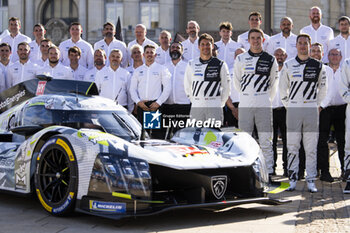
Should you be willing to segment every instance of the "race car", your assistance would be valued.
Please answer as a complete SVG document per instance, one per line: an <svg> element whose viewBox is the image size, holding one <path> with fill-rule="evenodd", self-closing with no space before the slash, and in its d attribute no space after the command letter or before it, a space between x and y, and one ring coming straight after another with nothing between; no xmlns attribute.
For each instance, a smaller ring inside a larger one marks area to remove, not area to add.
<svg viewBox="0 0 350 233"><path fill-rule="evenodd" d="M25 194L35 194L45 210L55 216L63 216L73 211L77 211L115 219L130 216L147 215L178 208L211 207L221 206L225 207L246 203L283 204L289 200L272 199L267 195L270 190L268 176L261 150L253 138L246 133L233 129L195 128L185 128L177 131L171 140L158 140L145 137L143 126L120 105L113 101L99 96L96 85L88 82L52 79L40 76L41 80L30 80L19 84L5 91L0 94L0 190ZM279 190L287 188L282 185Z"/></svg>

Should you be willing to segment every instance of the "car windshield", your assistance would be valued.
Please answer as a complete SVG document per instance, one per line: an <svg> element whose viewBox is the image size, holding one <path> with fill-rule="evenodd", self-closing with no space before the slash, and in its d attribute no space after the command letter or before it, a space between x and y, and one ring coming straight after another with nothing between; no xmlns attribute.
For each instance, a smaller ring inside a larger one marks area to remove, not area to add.
<svg viewBox="0 0 350 233"><path fill-rule="evenodd" d="M64 125L76 128L96 128L95 126L103 128L103 130L107 132L127 140L135 140L139 138L141 134L141 126L137 120L129 113L122 111L99 111L93 110L89 111L81 110L54 110L46 109L42 106L35 105L25 108L22 125Z"/></svg>

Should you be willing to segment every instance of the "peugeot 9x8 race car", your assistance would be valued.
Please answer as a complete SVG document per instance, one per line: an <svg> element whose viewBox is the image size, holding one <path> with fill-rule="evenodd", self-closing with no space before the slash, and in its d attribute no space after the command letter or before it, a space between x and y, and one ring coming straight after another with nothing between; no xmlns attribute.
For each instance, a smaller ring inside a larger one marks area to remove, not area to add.
<svg viewBox="0 0 350 233"><path fill-rule="evenodd" d="M74 210L90 214L116 219L128 216L146 215L179 208L200 207L226 207L244 203L282 204L288 200L271 199L267 194L271 189L267 172L260 148L253 138L245 132L202 128L185 128L177 131L171 140L142 139L142 125L122 107L108 99L99 97L96 85L88 82L48 79L43 80L30 80L19 84L5 91L0 94L0 190L22 194L35 194L44 209L53 215L62 216Z"/></svg>

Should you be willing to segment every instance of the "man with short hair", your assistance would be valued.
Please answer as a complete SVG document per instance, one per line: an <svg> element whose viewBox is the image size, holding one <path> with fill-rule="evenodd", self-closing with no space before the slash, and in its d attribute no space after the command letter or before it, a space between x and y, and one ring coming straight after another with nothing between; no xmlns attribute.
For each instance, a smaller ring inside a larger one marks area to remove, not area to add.
<svg viewBox="0 0 350 233"><path fill-rule="evenodd" d="M338 19L339 29L340 32L338 36L331 40L330 39L329 45L329 49L331 49L336 48L340 50L342 55L342 59L340 65L342 64L344 60L350 58L350 37L349 39L350 31L350 18L347 16L342 16Z"/></svg>
<svg viewBox="0 0 350 233"><path fill-rule="evenodd" d="M238 112L238 122L239 128L251 135L254 129L254 124L256 126L259 138L259 143L263 153L267 166L268 172L270 176L273 174L273 169L274 161L272 147L272 115L271 102L275 95L276 89L276 82L278 78L278 68L276 60L273 56L263 51L263 44L264 34L262 30L257 28L249 30L248 39L250 44L248 52L241 54L236 58L234 68L234 85L236 89L240 94L240 100Z"/></svg>
<svg viewBox="0 0 350 233"><path fill-rule="evenodd" d="M143 47L138 44L134 44L131 48L130 51L130 55L133 62L127 67L127 71L131 74L131 78L132 77L134 70L143 65L144 64L143 59L143 54L144 52Z"/></svg>
<svg viewBox="0 0 350 233"><path fill-rule="evenodd" d="M172 42L170 46L170 53L171 61L165 64L171 74L171 91L169 97L163 105L162 110L163 115L171 116L169 120L177 122L181 121L185 122L189 115L191 107L191 103L187 96L185 92L184 85L184 78L187 64L182 58L183 51L183 47L181 43L177 42ZM172 127L170 131L167 132L167 135L171 136L180 127L178 126L175 128Z"/></svg>
<svg viewBox="0 0 350 233"><path fill-rule="evenodd" d="M287 130L288 168L290 184L289 190L293 191L296 187L298 177L299 155L300 142L302 137L306 156L307 187L310 192L317 192L315 181L317 173L317 158L316 154L317 150L319 107L327 92L327 80L325 68L321 62L310 57L311 37L307 34L301 34L297 36L297 46L298 56L287 61L281 71L279 86L280 95L283 104L287 110Z"/></svg>
<svg viewBox="0 0 350 233"><path fill-rule="evenodd" d="M141 24L137 24L135 27L135 40L131 41L128 45L128 50L130 53L132 45L139 44L144 49L145 46L151 44L149 45L153 45L156 48L159 46L154 42L146 37L147 33L147 30L145 25ZM130 54L129 56L129 65L131 65L133 61L132 60Z"/></svg>
<svg viewBox="0 0 350 233"><path fill-rule="evenodd" d="M9 81L7 77L7 69L11 63L10 60L11 51L11 47L9 44L5 43L1 43L0 46L0 68L4 75L4 79L3 80L2 85L4 89L8 89L10 84L9 85Z"/></svg>
<svg viewBox="0 0 350 233"><path fill-rule="evenodd" d="M49 55L48 60L49 58L49 63L45 65L40 69L38 70L37 74L40 75L46 75L51 77L55 79L65 79L74 80L73 76L73 72L71 68L63 65L60 61L59 63L60 57L60 51L58 47L53 45L48 50Z"/></svg>
<svg viewBox="0 0 350 233"><path fill-rule="evenodd" d="M38 68L38 66L29 60L30 48L29 44L26 42L22 42L18 44L17 48L17 52L19 59L20 60L10 65L7 70L7 76L9 83L9 87L11 87L17 84L31 79L35 79L36 77L36 72Z"/></svg>
<svg viewBox="0 0 350 233"><path fill-rule="evenodd" d="M93 68L86 72L85 76L84 77L84 81L95 82L95 77L97 72L101 70L105 66L107 57L104 49L96 49L94 53L94 68Z"/></svg>
<svg viewBox="0 0 350 233"><path fill-rule="evenodd" d="M346 124L345 133L345 149L344 164L343 168L344 172L343 178L346 182L346 186L343 191L343 193L348 194L350 194L350 87L350 59L346 59L343 64L342 68L342 72L341 79L339 83L339 93L347 104L346 113L346 121L345 126Z"/></svg>
<svg viewBox="0 0 350 233"><path fill-rule="evenodd" d="M185 73L184 88L187 95L191 102L191 110L190 114L192 119L203 122L212 119L216 122L217 121L223 122L223 108L230 94L231 86L229 72L226 63L212 56L212 50L214 45L214 41L211 35L204 33L198 38L198 47L200 51L200 56L189 61Z"/></svg>
<svg viewBox="0 0 350 233"><path fill-rule="evenodd" d="M199 24L195 21L192 20L187 23L186 32L188 35L188 39L182 42L182 43L184 50L183 56L183 60L187 62L195 58L199 57L200 53L200 52L198 48L198 36L200 29Z"/></svg>
<svg viewBox="0 0 350 233"><path fill-rule="evenodd" d="M53 44L51 40L49 39L42 39L40 43L40 55L41 55L39 59L32 61L32 62L36 63L39 67L43 67L45 65L49 63L49 58L48 60L49 55L48 50Z"/></svg>
<svg viewBox="0 0 350 233"><path fill-rule="evenodd" d="M115 49L119 49L122 53L123 60L122 61L121 65L123 68L127 67L128 61L128 52L125 43L115 38L116 30L115 26L112 22L107 22L103 25L103 29L102 33L104 37L105 38L99 41L94 44L94 50L100 49L104 50L106 55L108 55L107 58L107 65L109 65L109 61L108 57L111 51Z"/></svg>
<svg viewBox="0 0 350 233"><path fill-rule="evenodd" d="M333 39L334 37L333 29L329 27L322 24L321 21L322 16L322 12L320 8L316 6L314 6L310 8L309 13L309 17L312 23L308 26L306 26L300 30L301 35L302 34L304 33L310 35L311 39L311 44L318 42L318 43L322 44L323 48L325 54L328 54L328 50L329 41ZM324 56L322 61L326 63L328 62L328 56Z"/></svg>
<svg viewBox="0 0 350 233"><path fill-rule="evenodd" d="M78 80L83 81L85 75L88 70L86 68L79 64L79 60L81 57L81 51L79 47L73 46L68 51L68 58L70 61L70 68L71 68L73 72L73 76L75 80Z"/></svg>
<svg viewBox="0 0 350 233"><path fill-rule="evenodd" d="M29 43L30 48L30 57L29 57L32 62L36 63L36 61L41 59L41 57L40 44L43 39L45 39L46 30L42 24L35 24L33 28L33 32L35 39Z"/></svg>
<svg viewBox="0 0 350 233"><path fill-rule="evenodd" d="M78 22L72 22L69 28L69 31L71 38L64 41L60 43L59 48L61 52L61 56L60 61L61 61L63 65L68 66L70 62L68 56L68 51L70 48L75 46L80 48L81 52L81 56L78 63L88 69L94 68L93 67L93 49L91 45L86 41L81 38L82 30L83 30L81 24Z"/></svg>
<svg viewBox="0 0 350 233"><path fill-rule="evenodd" d="M330 182L334 181L329 171L329 154L328 141L331 127L333 124L337 143L338 154L341 165L342 173L344 166L344 157L345 135L346 102L344 101L339 93L339 83L341 79L341 73L340 62L342 59L341 50L334 48L329 50L328 58L330 67L326 66L327 70L328 87L327 94L321 105L322 109L320 113L319 124L319 136L317 149L318 167L321 171L320 180ZM315 48L311 50L317 49Z"/></svg>
<svg viewBox="0 0 350 233"><path fill-rule="evenodd" d="M21 23L18 17L10 17L8 23L8 28L10 32L10 34L4 37L1 41L1 43L7 43L11 46L12 50L12 55L11 53L10 61L14 63L15 62L19 60L17 52L17 48L19 43L24 42L30 43L31 39L27 36L23 34L20 33Z"/></svg>
<svg viewBox="0 0 350 233"><path fill-rule="evenodd" d="M101 97L102 96L111 99L115 101L119 104L123 106L130 111L133 104L127 91L129 87L130 77L130 73L126 70L120 66L122 59L123 54L119 49L115 49L111 51L109 56L110 66L106 66L102 69L96 73L95 81L99 91Z"/></svg>
<svg viewBox="0 0 350 233"><path fill-rule="evenodd" d="M261 23L262 25L262 14L261 16L260 12L251 12L248 18L248 21L250 29L260 29ZM248 51L250 47L250 44L248 38L249 29L248 31L238 36L237 41L239 43L244 47L246 51ZM263 43L263 47L264 49L266 45L268 40L269 40L270 36L269 36L264 33Z"/></svg>
<svg viewBox="0 0 350 233"><path fill-rule="evenodd" d="M156 56L156 62L157 62L162 65L164 65L172 61L171 60L169 53L169 48L171 40L172 40L170 32L164 30L160 33L159 37L159 41L160 45L161 46L156 49L157 58Z"/></svg>
<svg viewBox="0 0 350 233"><path fill-rule="evenodd" d="M296 35L292 33L293 26L293 22L291 18L289 17L283 17L280 22L280 25L281 33L275 35L271 37L268 41L266 45L266 52L273 54L278 48L282 48L286 51L286 55L290 58L294 58L297 54L296 45Z"/></svg>
<svg viewBox="0 0 350 233"><path fill-rule="evenodd" d="M240 48L243 46L239 43L238 43L231 39L232 35L232 30L233 28L231 23L229 22L221 22L219 26L219 31L221 39L220 41L215 42L216 47L217 45L218 51L218 55L217 57L221 60L225 61L229 69L233 68L235 56L234 56L236 49Z"/></svg>
<svg viewBox="0 0 350 233"><path fill-rule="evenodd" d="M155 62L156 52L156 47L152 45L146 45L144 49L145 64L144 64L136 69L131 79L131 83L129 91L132 99L137 105L137 117L141 124L143 124L143 111L157 111L161 106L165 102L169 96L171 91L171 75L166 67ZM157 137L158 135L154 135Z"/></svg>

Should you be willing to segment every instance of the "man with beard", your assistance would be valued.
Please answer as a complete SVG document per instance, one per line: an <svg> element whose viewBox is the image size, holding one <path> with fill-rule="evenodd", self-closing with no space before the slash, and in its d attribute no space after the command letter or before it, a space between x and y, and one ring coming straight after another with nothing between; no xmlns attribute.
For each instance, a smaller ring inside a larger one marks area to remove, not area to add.
<svg viewBox="0 0 350 233"><path fill-rule="evenodd" d="M256 125L259 139L259 143L263 153L267 166L270 177L273 173L273 166L274 164L272 146L272 114L271 103L276 91L276 81L278 78L278 66L275 58L271 55L263 51L263 41L264 35L262 30L258 29L251 29L248 34L250 46L249 51L239 55L235 60L234 71L234 85L236 89L240 94L240 100L238 114L239 114L238 121L239 128L251 135L254 129L254 125Z"/></svg>
<svg viewBox="0 0 350 233"><path fill-rule="evenodd" d="M329 42L329 49L331 49L336 48L340 50L342 55L342 59L340 64L342 64L344 60L348 59L350 56L350 37L349 39L350 31L350 18L346 16L341 16L338 21L340 34L335 38Z"/></svg>
<svg viewBox="0 0 350 233"><path fill-rule="evenodd" d="M19 59L19 60L9 66L7 70L7 76L9 83L9 87L11 87L17 84L31 79L35 79L36 77L36 72L38 68L38 66L29 60L30 48L29 44L26 42L22 42L18 44L17 48L17 52Z"/></svg>
<svg viewBox="0 0 350 233"><path fill-rule="evenodd" d="M105 51L102 49L96 49L94 53L94 68L87 71L84 77L84 81L95 82L95 77L97 72L103 68L104 68L106 61L107 57Z"/></svg>
<svg viewBox="0 0 350 233"><path fill-rule="evenodd" d="M49 76L56 79L65 79L74 80L73 75L72 69L68 67L59 62L60 56L60 52L59 48L55 46L51 46L48 50L49 56L48 58L50 62L40 69L38 70L37 74L40 75L44 75Z"/></svg>
<svg viewBox="0 0 350 233"><path fill-rule="evenodd" d="M211 35L204 33L198 38L198 45L200 52L200 56L189 61L185 71L184 86L186 94L191 102L190 118L198 122L210 121L214 122L215 127L223 123L223 108L230 94L231 88L231 81L226 63L212 56L212 50L214 45L214 41Z"/></svg>
<svg viewBox="0 0 350 233"><path fill-rule="evenodd" d="M145 111L157 111L161 106L168 98L170 94L171 90L171 75L166 67L155 62L156 52L156 47L152 45L146 45L144 49L145 64L144 64L136 69L131 79L131 83L129 91L133 101L137 104L137 118L142 125L144 122L143 116ZM162 138L162 132L159 130L152 130L152 136L158 138Z"/></svg>
<svg viewBox="0 0 350 233"><path fill-rule="evenodd" d="M133 103L128 95L127 91L129 87L130 79L130 73L126 70L120 66L122 61L122 53L119 49L115 49L111 51L109 57L110 65L106 66L96 73L95 81L99 91L101 97L102 96L108 98L115 101L130 111L132 107Z"/></svg>
<svg viewBox="0 0 350 233"><path fill-rule="evenodd" d="M73 72L73 76L75 80L80 80L80 81L84 80L85 73L89 70L79 64L79 60L81 57L81 51L79 47L73 46L68 51L68 58L70 62L70 68L71 68Z"/></svg>
<svg viewBox="0 0 350 233"><path fill-rule="evenodd" d="M291 32L293 28L293 22L291 18L289 17L283 17L280 22L280 25L281 33L275 35L270 38L267 43L266 47L266 51L271 54L275 54L274 53L278 48L282 48L286 51L286 55L290 58L294 58L297 54L296 45L296 38L297 36ZM280 50L279 53L281 52Z"/></svg>
<svg viewBox="0 0 350 233"><path fill-rule="evenodd" d="M167 116L168 120L174 122L178 122L183 121L185 124L190 112L191 105L190 101L186 95L184 88L184 77L187 63L182 60L183 48L181 43L177 42L173 42L170 46L170 53L171 61L165 65L168 69L171 74L171 91L168 99L163 105L162 109L163 117ZM179 126L174 129L174 127L171 127L170 131L167 132L167 135L171 136L179 127Z"/></svg>
<svg viewBox="0 0 350 233"><path fill-rule="evenodd" d="M43 67L45 65L49 63L48 56L48 50L53 44L51 40L49 39L42 39L40 43L40 58L36 60L33 60L33 62L37 64L39 67Z"/></svg>
<svg viewBox="0 0 350 233"><path fill-rule="evenodd" d="M36 24L35 26L34 24L33 33L35 38L36 39L29 43L30 49L31 47L30 59L33 63L37 63L36 61L40 59L41 57L40 44L43 39L45 39L46 30L42 24Z"/></svg>
<svg viewBox="0 0 350 233"><path fill-rule="evenodd" d="M339 92L342 97L347 104L346 113L346 121L345 126L346 124L345 135L345 146L344 167L343 165L344 174L343 179L346 180L346 186L343 191L343 193L348 194L350 194L350 87L350 60L348 59L343 62L341 79L339 83Z"/></svg>
<svg viewBox="0 0 350 233"><path fill-rule="evenodd" d="M116 33L115 25L111 22L107 22L103 25L103 29L102 33L104 37L105 38L99 41L94 44L94 50L101 49L103 49L108 56L113 49L119 49L122 53L123 59L121 65L123 68L127 67L128 61L128 54L127 50L126 45L125 43L119 40L118 40L114 37ZM107 55L107 64L105 65L109 65L109 60Z"/></svg>
<svg viewBox="0 0 350 233"><path fill-rule="evenodd" d="M332 28L329 27L322 24L321 21L322 16L322 12L320 8L316 6L310 8L309 13L309 17L311 21L311 25L307 26L306 26L300 30L301 35L302 34L306 34L310 35L311 39L311 44L318 42L318 43L322 44L323 48L325 54L328 54L328 49L329 41L333 39L334 38L334 34ZM324 56L323 58L323 62L328 62L328 56Z"/></svg>
<svg viewBox="0 0 350 233"><path fill-rule="evenodd" d="M162 65L164 65L169 62L171 61L171 59L169 53L169 48L171 40L172 39L171 36L170 32L164 30L160 33L159 37L159 41L160 45L161 46L156 49L157 58L156 56L156 62Z"/></svg>
<svg viewBox="0 0 350 233"><path fill-rule="evenodd" d="M183 60L187 62L199 56L200 54L198 47L198 36L200 29L200 28L197 22L192 20L187 23L186 33L188 34L188 39L182 42L183 48L184 49L183 56Z"/></svg>
<svg viewBox="0 0 350 233"><path fill-rule="evenodd" d="M307 34L301 34L297 36L296 46L298 53L297 57L289 60L284 64L280 74L279 89L282 102L287 110L287 129L288 169L290 184L289 191L295 190L298 177L300 140L303 139L303 141L306 157L307 187L310 192L317 192L315 181L317 173L317 149L318 129L319 107L327 92L327 83L326 70L321 62L310 57L311 37Z"/></svg>
<svg viewBox="0 0 350 233"><path fill-rule="evenodd" d="M248 18L248 21L250 29L260 29L261 31L260 27L262 23L262 17L260 13L261 12L251 12ZM248 36L249 30L248 31L238 36L237 41L239 43L244 47L246 51L248 51L250 47L250 44L248 40ZM269 36L264 33L263 43L263 47L264 49L266 45L268 40L269 40L270 36Z"/></svg>
<svg viewBox="0 0 350 233"><path fill-rule="evenodd" d="M328 143L331 126L333 124L335 131L335 135L337 143L338 154L341 165L342 173L343 174L344 163L345 127L346 104L339 93L339 84L341 77L340 61L342 60L341 50L335 48L330 50L328 56L329 62L329 66L326 66L327 70L328 88L326 98L322 101L321 106L322 109L320 113L319 124L319 137L317 149L317 161L318 167L321 171L320 180L330 182L334 181L329 171L329 150ZM317 51L317 59L321 59L320 53L322 53L322 49L321 46L316 44L312 46L311 53L313 53L313 50Z"/></svg>
<svg viewBox="0 0 350 233"><path fill-rule="evenodd" d="M225 61L229 69L233 68L234 61L235 57L234 55L237 48L241 48L243 46L239 43L238 43L231 39L232 35L232 30L233 28L231 23L229 22L221 22L219 26L219 31L221 39L221 40L215 43L218 49L218 55L217 57L222 60Z"/></svg>
<svg viewBox="0 0 350 233"><path fill-rule="evenodd" d="M144 49L146 45L152 45L156 48L159 46L154 42L146 37L147 33L147 31L146 26L142 24L138 24L135 28L135 40L131 41L128 45L129 59L128 57L129 65L132 65L133 60L132 60L130 55L131 53L131 49L133 45L138 44Z"/></svg>
<svg viewBox="0 0 350 233"><path fill-rule="evenodd" d="M79 60L79 64L89 69L93 68L93 49L91 45L86 41L81 38L82 30L83 30L81 24L78 22L72 22L69 28L69 31L71 38L60 43L59 47L62 54L61 55L60 59L63 64L64 65L69 66L70 61L69 60L68 55L68 51L70 48L75 46L80 48L81 52L81 57Z"/></svg>

